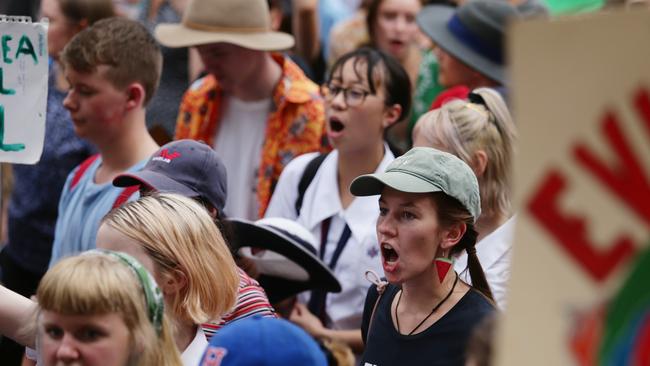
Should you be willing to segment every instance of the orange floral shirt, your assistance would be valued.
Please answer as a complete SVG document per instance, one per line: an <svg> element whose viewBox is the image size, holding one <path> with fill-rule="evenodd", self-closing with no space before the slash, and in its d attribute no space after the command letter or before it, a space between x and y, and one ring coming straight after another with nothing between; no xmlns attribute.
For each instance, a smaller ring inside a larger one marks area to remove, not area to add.
<svg viewBox="0 0 650 366"><path fill-rule="evenodd" d="M296 64L278 54L274 54L273 58L282 68L283 74L274 91L272 108L267 121L265 136L257 178L256 193L259 205L259 217L263 217L273 191L282 170L294 157L308 152L329 150L324 128L325 115L323 102L318 86L308 79ZM177 120L175 139L190 139L201 140L213 147L221 116L222 94L215 76L208 75L194 83L184 95Z"/></svg>

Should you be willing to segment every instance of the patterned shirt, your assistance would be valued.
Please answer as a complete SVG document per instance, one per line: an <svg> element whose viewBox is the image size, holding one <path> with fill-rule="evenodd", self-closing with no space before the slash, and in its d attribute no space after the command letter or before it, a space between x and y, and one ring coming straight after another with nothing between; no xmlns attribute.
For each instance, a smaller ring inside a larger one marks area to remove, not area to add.
<svg viewBox="0 0 650 366"><path fill-rule="evenodd" d="M201 325L208 340L224 326L231 322L241 319L256 315L263 317L276 317L275 311L270 304L265 292L256 280L252 279L242 270L238 268L239 279L240 277L237 299L235 306L232 311L226 314L217 322L205 323Z"/></svg>
<svg viewBox="0 0 650 366"><path fill-rule="evenodd" d="M283 168L295 157L301 154L318 150L327 151L328 145L324 132L324 104L317 85L310 81L299 68L291 61L278 54L274 54L273 58L282 68L282 75L273 93L273 104L266 125L265 138L262 149L262 154L257 175L256 193L259 204L259 216L263 217L275 185ZM187 138L203 141L213 147L221 116L223 95L216 79L212 74L194 82L184 96L177 121L175 140Z"/></svg>

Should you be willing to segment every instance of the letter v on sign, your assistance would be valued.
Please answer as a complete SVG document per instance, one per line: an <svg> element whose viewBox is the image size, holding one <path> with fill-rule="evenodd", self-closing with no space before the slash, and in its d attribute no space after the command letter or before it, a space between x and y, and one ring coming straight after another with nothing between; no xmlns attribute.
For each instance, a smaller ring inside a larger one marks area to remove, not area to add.
<svg viewBox="0 0 650 366"><path fill-rule="evenodd" d="M599 250L597 245L590 241L584 219L561 212L558 205L559 197L569 184L566 179L558 170L551 170L547 174L542 183L528 201L527 208L545 229L555 238L557 243L596 281L604 281L618 266L627 262L636 251L633 241L629 236L622 235L604 250ZM594 176L604 187L625 204L650 228L650 185L647 175L622 131L618 117L614 113L606 112L602 121L602 132L618 158L617 163L610 167L597 157L586 145L579 143L574 146L573 154L580 166ZM650 98L646 89L641 89L635 94L634 103L641 121L644 125L650 142Z"/></svg>

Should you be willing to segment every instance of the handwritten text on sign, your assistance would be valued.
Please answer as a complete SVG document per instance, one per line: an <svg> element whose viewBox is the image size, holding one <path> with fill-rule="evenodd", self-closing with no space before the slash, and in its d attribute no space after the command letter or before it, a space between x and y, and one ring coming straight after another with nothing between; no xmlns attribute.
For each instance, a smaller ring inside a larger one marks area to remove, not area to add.
<svg viewBox="0 0 650 366"><path fill-rule="evenodd" d="M43 26L38 23L31 23L4 21L0 21L0 161L23 163L34 163L38 161L42 150L45 127L45 112L47 97L47 73L46 34Z"/></svg>

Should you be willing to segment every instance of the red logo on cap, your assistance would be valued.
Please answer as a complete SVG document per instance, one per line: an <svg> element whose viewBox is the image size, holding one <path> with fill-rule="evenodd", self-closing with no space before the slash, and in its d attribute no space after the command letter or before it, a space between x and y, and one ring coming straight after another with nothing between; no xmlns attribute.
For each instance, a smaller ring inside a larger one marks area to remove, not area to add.
<svg viewBox="0 0 650 366"><path fill-rule="evenodd" d="M178 152L176 152L169 154L168 149L164 149L160 152L159 156L152 158L152 160L157 161L162 161L168 163L169 163L176 158L180 157L182 155Z"/></svg>
<svg viewBox="0 0 650 366"><path fill-rule="evenodd" d="M226 349L221 347L208 347L208 348L203 359L202 366L220 366L223 359L226 355L228 353Z"/></svg>

